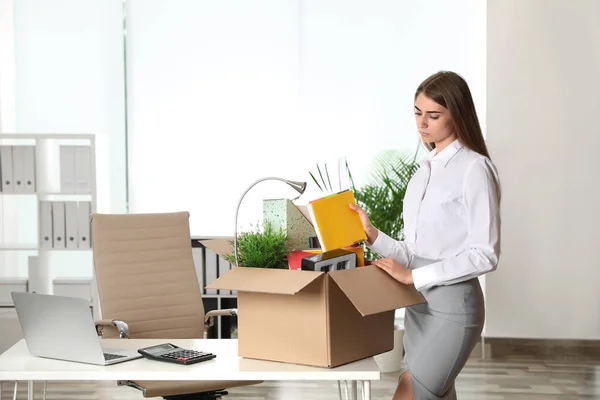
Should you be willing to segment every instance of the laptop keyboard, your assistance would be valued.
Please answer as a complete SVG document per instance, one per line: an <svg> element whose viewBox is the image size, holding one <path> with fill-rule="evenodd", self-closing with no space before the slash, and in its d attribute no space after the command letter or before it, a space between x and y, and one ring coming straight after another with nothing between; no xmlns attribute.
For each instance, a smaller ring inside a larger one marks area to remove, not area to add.
<svg viewBox="0 0 600 400"><path fill-rule="evenodd" d="M104 355L105 360L107 361L115 359L123 358L126 356L122 355L119 355L107 353L103 353Z"/></svg>

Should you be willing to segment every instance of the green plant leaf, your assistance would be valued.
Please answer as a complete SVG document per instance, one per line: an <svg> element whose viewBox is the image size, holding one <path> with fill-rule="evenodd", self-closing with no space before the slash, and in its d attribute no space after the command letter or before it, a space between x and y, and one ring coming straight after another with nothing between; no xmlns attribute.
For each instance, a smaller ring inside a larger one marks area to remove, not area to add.
<svg viewBox="0 0 600 400"><path fill-rule="evenodd" d="M354 181L352 177L352 176L348 163L347 159L346 158L345 163L347 174L351 183L351 187L354 192L355 190L355 186Z"/></svg>
<svg viewBox="0 0 600 400"><path fill-rule="evenodd" d="M325 187L326 190L328 190L327 187L325 180L323 178L323 174L322 176L321 170L318 164L317 165L317 169L322 182L324 187Z"/></svg>
<svg viewBox="0 0 600 400"><path fill-rule="evenodd" d="M250 267L265 268L288 269L287 256L289 249L289 243L287 234L282 228L275 230L272 226L271 221L265 221L261 230L258 226L255 230L239 233L237 239L238 256L239 266ZM223 256L226 260L235 264L235 254L229 254ZM234 241L231 241L232 246Z"/></svg>
<svg viewBox="0 0 600 400"><path fill-rule="evenodd" d="M333 190L331 183L327 166L327 164L325 164L325 170L329 186L329 189L332 190Z"/></svg>
<svg viewBox="0 0 600 400"><path fill-rule="evenodd" d="M371 174L371 182L363 187L354 190L357 203L366 211L374 226L394 239L400 240L404 239L403 231L404 227L403 218L403 203L409 181L418 168L415 158L397 150L389 150L380 154L375 160ZM365 247L365 258L372 260L377 256Z"/></svg>
<svg viewBox="0 0 600 400"><path fill-rule="evenodd" d="M315 183L319 189L319 190L323 191L322 187L320 185L312 173L313 172L309 172L310 175Z"/></svg>

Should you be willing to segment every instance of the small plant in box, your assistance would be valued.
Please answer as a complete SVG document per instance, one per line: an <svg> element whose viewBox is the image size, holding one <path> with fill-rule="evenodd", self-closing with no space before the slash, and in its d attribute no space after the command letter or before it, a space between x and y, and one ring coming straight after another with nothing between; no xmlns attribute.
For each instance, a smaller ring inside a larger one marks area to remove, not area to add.
<svg viewBox="0 0 600 400"><path fill-rule="evenodd" d="M238 265L245 267L284 269L288 269L287 256L289 249L288 238L283 228L275 230L270 221L264 221L262 231L258 225L256 229L249 231L240 233L237 238ZM235 265L236 263L235 254L224 255L225 259ZM233 248L233 240L230 241Z"/></svg>

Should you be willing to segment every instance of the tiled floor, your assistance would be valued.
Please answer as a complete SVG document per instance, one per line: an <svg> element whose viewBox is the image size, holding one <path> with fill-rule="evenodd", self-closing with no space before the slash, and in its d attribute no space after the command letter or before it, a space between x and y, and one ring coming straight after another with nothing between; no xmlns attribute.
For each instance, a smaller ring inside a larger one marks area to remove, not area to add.
<svg viewBox="0 0 600 400"><path fill-rule="evenodd" d="M491 361L471 360L458 378L457 386L460 400L555 400L600 399L600 365L583 363L565 363L534 361ZM281 400L310 399L314 400L338 398L337 386L335 382L322 383L309 381L305 382L270 382L255 386L232 389L226 399ZM142 399L141 394L134 389L116 386L114 382L93 383L93 382L66 383L50 382L48 386L47 400L66 399L121 399L125 400ZM373 383L373 398L378 400L391 399L398 374L385 374L384 379ZM2 400L12 399L13 383L5 382ZM22 382L19 386L18 399L26 399L26 385ZM42 383L37 383L36 388L36 398L41 399Z"/></svg>

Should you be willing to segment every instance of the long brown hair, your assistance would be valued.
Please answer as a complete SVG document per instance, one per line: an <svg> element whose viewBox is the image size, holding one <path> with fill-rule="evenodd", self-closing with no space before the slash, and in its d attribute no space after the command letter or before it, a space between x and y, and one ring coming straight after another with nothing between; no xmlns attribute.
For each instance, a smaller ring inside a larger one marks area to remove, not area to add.
<svg viewBox="0 0 600 400"><path fill-rule="evenodd" d="M486 157L490 158L489 153L482 132L470 90L465 80L459 75L453 72L447 71L441 71L430 76L421 83L417 89L415 95L415 101L418 95L422 93L440 105L448 109L450 113L454 126L454 132L461 143L470 149ZM435 147L434 144L424 143L425 147L432 151Z"/></svg>

